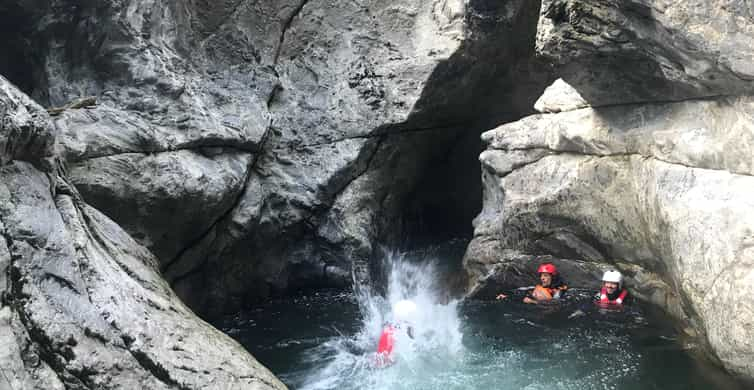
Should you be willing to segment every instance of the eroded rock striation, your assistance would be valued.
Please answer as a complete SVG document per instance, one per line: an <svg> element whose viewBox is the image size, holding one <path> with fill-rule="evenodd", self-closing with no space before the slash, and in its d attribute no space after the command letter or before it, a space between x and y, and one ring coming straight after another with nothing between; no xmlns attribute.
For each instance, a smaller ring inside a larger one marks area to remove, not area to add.
<svg viewBox="0 0 754 390"><path fill-rule="evenodd" d="M734 373L753 378L752 301L737 294L752 282L751 234L752 114L754 10L744 1L492 0L379 0L324 2L315 0L188 2L141 0L85 2L66 0L10 0L0 5L0 25L7 38L0 45L0 72L49 109L52 119L17 91L6 92L38 114L14 114L13 124L3 142L5 248L0 249L10 270L2 315L8 325L0 336L15 343L9 356L27 356L8 363L27 375L10 378L46 388L124 383L146 386L203 386L220 376L230 384L258 381L277 387L237 346L194 318L159 277L155 266L190 307L208 316L239 308L274 293L306 287L349 285L352 275L364 278L377 245L420 233L463 235L468 221L478 213L465 259L472 295L483 296L502 286L517 286L541 256L550 256L586 287L606 266L624 269L637 295L664 307L706 340L718 359ZM207 373L183 361L183 343L172 349L148 342L152 330L177 338L207 334L227 344L206 359ZM47 305L79 322L50 329L50 319L33 317L28 305ZM234 355L233 375L214 375L224 353ZM477 175L480 131L510 121L484 135L481 182ZM86 360L98 339L110 360ZM32 203L50 222L33 222ZM146 323L136 314L141 310L160 321ZM116 314L114 304L140 309ZM99 290L115 282L113 298Z"/></svg>
<svg viewBox="0 0 754 390"><path fill-rule="evenodd" d="M641 1L552 1L543 1L537 40L537 56L548 59L558 80L535 103L540 113L498 127L483 134L487 149L479 156L483 169L484 205L475 222L475 236L464 258L472 296L492 295L496 289L520 283L542 256L552 256L579 280L595 280L601 269L622 268L638 296L663 307L688 325L688 332L697 334L726 368L741 377L754 378L754 316L754 299L738 293L754 282L753 197L754 96L750 63L754 50L750 45L752 9L741 1L691 2Z"/></svg>
<svg viewBox="0 0 754 390"><path fill-rule="evenodd" d="M0 296L0 340L3 346L0 356L0 387L15 389L131 389L135 388L164 389L236 388L281 389L286 387L237 343L197 317L173 292L160 273L156 258L110 219L86 203L68 178L63 163L54 148L57 132L46 111L0 76L0 141L3 145L0 169Z"/></svg>
<svg viewBox="0 0 754 390"><path fill-rule="evenodd" d="M95 96L97 104L86 108L54 110L61 151L67 163L69 178L87 202L100 209L156 254L166 278L189 305L207 315L232 310L273 293L302 287L350 285L352 271L367 269L376 242L388 242L419 234L471 235L469 223L480 205L479 175L461 172L478 170L479 133L493 124L520 117L544 87L546 76L527 64L533 51L539 3L522 0L507 2L477 0L320 2L315 0L196 2L129 0L70 5L68 1L10 1L6 18L27 22L13 30L5 49L26 58L26 63L4 65L37 101L59 108L78 97Z"/></svg>

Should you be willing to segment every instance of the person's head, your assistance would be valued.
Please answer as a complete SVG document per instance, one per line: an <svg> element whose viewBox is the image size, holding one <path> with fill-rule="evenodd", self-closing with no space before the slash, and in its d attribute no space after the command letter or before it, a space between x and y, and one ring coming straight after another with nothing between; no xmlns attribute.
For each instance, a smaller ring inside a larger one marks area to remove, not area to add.
<svg viewBox="0 0 754 390"><path fill-rule="evenodd" d="M557 276L558 272L556 267L550 263L545 263L540 265L537 271L539 275L540 283L543 287L550 287L553 283L553 279Z"/></svg>
<svg viewBox="0 0 754 390"><path fill-rule="evenodd" d="M614 270L609 270L604 273L602 278L603 286L608 294L612 294L616 291L622 287L623 278L622 274L618 271Z"/></svg>
<svg viewBox="0 0 754 390"><path fill-rule="evenodd" d="M540 284L544 287L549 287L552 283L553 276L549 273L544 272L539 274Z"/></svg>

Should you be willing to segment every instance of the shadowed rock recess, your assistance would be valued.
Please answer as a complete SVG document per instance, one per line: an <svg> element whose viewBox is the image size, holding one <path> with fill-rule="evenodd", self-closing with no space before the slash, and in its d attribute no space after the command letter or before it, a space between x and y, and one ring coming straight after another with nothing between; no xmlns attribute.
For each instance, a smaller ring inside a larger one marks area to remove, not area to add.
<svg viewBox="0 0 754 390"><path fill-rule="evenodd" d="M707 347L708 355L741 378L754 379L754 296L740 293L754 284L754 159L754 9L748 1L543 1L537 35L537 58L550 64L555 80L534 105L541 112L483 133L487 148L481 155L484 194L483 210L474 221L475 233L464 260L472 296L490 296L499 289L524 283L541 256L553 256L578 283L595 279L603 269L618 267L624 271L638 296L665 308Z"/></svg>

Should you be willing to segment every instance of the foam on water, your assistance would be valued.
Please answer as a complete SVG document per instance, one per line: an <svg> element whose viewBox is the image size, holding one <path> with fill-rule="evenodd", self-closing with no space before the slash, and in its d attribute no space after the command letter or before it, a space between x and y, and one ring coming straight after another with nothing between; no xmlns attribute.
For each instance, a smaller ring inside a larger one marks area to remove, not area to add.
<svg viewBox="0 0 754 390"><path fill-rule="evenodd" d="M291 388L312 390L329 389L548 389L733 389L738 387L723 375L712 381L706 372L719 372L691 358L675 340L676 334L666 321L648 320L639 312L613 314L597 313L574 319L567 318L577 305L588 303L592 292L571 292L564 305L557 307L532 306L521 303L520 298L499 302L444 302L445 293L437 281L442 279L432 261L414 259L395 253L386 256L384 264L386 287L383 294L361 288L357 294L316 294L287 301L274 302L250 312L240 313L222 328L240 341ZM418 310L414 319L414 340L399 332L395 350L395 364L384 368L375 368L374 357L383 324L392 321L391 306L402 299L410 299L417 303Z"/></svg>
<svg viewBox="0 0 754 390"><path fill-rule="evenodd" d="M313 373L306 381L302 388L311 390L336 388L385 389L416 388L415 381L406 378L418 378L425 383L425 373L448 371L452 369L463 355L462 337L458 312L458 302L454 301L441 304L439 297L443 295L436 284L438 278L433 261L418 263L409 261L401 254L391 253L385 258L383 268L387 274L386 297L381 296L369 289L360 289L357 297L363 318L360 331L353 337L344 336L331 341L309 352L308 360L315 361L330 360L321 370ZM396 323L391 309L396 302L407 299L416 303L417 309L411 319L414 338L410 338L405 332L396 332L395 364L382 368L376 368L376 344L385 323Z"/></svg>
<svg viewBox="0 0 754 390"><path fill-rule="evenodd" d="M387 274L387 290L384 298L370 290L361 290L357 298L363 317L360 329L354 337L341 336L309 351L307 358L312 365L319 361L321 368L310 371L301 388L310 390L333 389L463 389L487 387L505 389L611 389L638 371L639 355L631 351L627 336L617 335L608 328L596 331L588 329L551 329L525 318L515 318L500 335L505 338L508 333L529 340L510 340L505 344L493 338L498 330L490 329L463 336L457 301L441 303L442 293L436 283L440 279L433 261L415 262L401 254L391 253L386 257L384 269ZM376 368L374 363L377 341L385 322L393 322L391 307L403 298L413 300L418 306L413 322L415 339L411 339L404 333L398 333L395 352L395 364L384 368ZM621 359L617 366L612 362L618 355ZM596 365L600 358L608 363ZM496 310L505 310L505 305L499 305ZM465 327L467 331L474 332L473 328Z"/></svg>

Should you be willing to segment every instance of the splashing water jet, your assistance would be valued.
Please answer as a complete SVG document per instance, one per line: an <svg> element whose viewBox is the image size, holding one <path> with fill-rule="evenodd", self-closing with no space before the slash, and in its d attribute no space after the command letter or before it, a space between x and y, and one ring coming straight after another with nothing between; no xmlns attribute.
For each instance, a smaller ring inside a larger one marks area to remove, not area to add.
<svg viewBox="0 0 754 390"><path fill-rule="evenodd" d="M407 377L417 378L432 372L447 369L459 359L463 352L457 301L444 302L439 298L445 295L437 286L438 276L433 262L421 262L410 261L403 254L391 253L385 257L382 269L386 274L387 285L385 298L366 286L357 289L357 299L363 318L361 330L353 338L343 338L329 342L312 352L311 358L331 356L331 361L323 370L311 376L303 388L308 389L356 388L387 389L403 388ZM385 368L375 363L377 343L384 326L406 321L413 329L413 339L404 331L395 332L395 348L392 356L395 364ZM393 307L406 301L412 302L417 306L408 318L396 318Z"/></svg>

